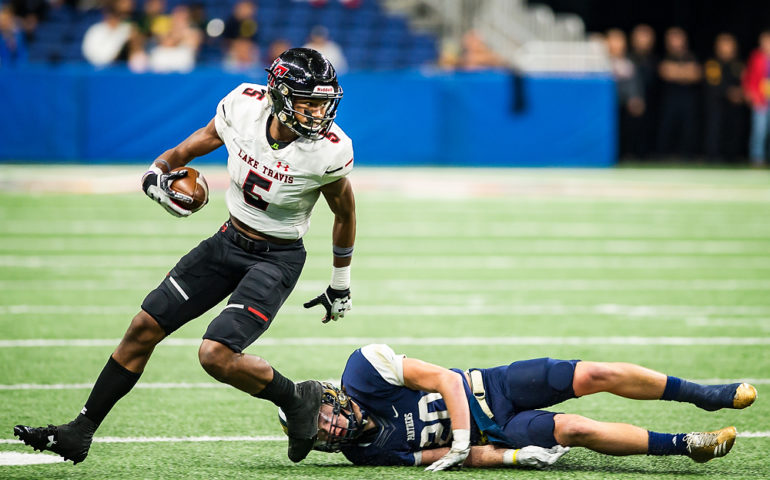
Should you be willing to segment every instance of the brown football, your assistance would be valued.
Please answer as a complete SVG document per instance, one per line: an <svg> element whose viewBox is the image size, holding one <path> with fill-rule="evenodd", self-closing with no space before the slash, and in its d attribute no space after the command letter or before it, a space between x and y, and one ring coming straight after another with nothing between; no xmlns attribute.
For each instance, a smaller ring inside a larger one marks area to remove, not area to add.
<svg viewBox="0 0 770 480"><path fill-rule="evenodd" d="M188 196L193 199L191 203L173 200L184 208L195 212L201 209L208 201L209 192L207 183L202 174L193 168L185 166L171 170L174 172L185 170L188 172L186 176L175 180L170 184L170 188L177 192Z"/></svg>

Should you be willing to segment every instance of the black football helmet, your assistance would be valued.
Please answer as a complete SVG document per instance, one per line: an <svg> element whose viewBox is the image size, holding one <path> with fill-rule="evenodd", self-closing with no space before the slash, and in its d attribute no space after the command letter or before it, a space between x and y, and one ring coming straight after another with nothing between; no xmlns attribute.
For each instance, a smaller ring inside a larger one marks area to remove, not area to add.
<svg viewBox="0 0 770 480"><path fill-rule="evenodd" d="M363 427L367 424L367 420L358 421L353 411L350 398L339 388L328 382L321 382L323 388L321 408L319 412L319 423L322 418L328 421L330 425L334 425L333 431L327 432L326 439L317 439L313 447L316 450L330 453L339 452L342 445L351 444L363 433ZM284 432L288 435L288 429L285 415L279 407L279 421ZM347 420L347 427L342 427L337 424L340 416ZM331 412L327 407L325 410L324 405L331 405Z"/></svg>
<svg viewBox="0 0 770 480"><path fill-rule="evenodd" d="M333 66L321 53L309 48L292 48L282 53L267 70L268 74L268 94L272 107L272 112L281 123L300 136L313 140L318 140L324 137L330 129L336 116L336 111L343 93L338 83L336 72ZM321 118L295 110L294 103L297 98L310 99L321 99L327 102L325 113ZM309 119L308 123L302 124L297 118L298 114Z"/></svg>

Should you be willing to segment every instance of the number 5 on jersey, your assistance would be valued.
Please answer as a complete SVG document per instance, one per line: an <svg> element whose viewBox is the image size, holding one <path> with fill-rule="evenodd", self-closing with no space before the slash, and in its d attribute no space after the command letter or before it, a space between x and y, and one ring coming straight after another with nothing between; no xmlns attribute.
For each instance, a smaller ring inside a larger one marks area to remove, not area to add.
<svg viewBox="0 0 770 480"><path fill-rule="evenodd" d="M258 188L265 191L269 191L272 185L272 181L261 176L252 170L250 170L245 180L242 188L243 190L244 201L248 204L263 211L268 209L269 203L263 200L262 196L254 190Z"/></svg>

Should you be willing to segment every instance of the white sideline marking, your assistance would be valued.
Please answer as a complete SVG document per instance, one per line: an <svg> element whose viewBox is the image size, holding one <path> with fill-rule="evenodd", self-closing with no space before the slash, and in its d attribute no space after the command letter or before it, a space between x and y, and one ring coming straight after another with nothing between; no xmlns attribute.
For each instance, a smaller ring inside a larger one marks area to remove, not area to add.
<svg viewBox="0 0 770 480"><path fill-rule="evenodd" d="M0 385L0 391L25 390L66 390L91 389L94 385L90 383L75 383L73 384L24 384ZM134 388L141 389L194 389L198 388L207 389L230 389L230 386L222 383L207 382L205 383L146 383L138 382ZM703 384L720 384L741 383L745 382L755 385L766 385L770 384L770 378L754 379L750 378L738 379L721 379L713 378L711 379L692 379L691 381ZM325 381L336 384L340 382L336 379L326 379Z"/></svg>
<svg viewBox="0 0 770 480"><path fill-rule="evenodd" d="M730 279L710 280L684 279L680 280L660 279L623 279L607 280L585 279L553 280L531 279L509 279L511 280L484 281L481 290L486 292L533 291L630 291L634 292L642 290L651 291L763 291L770 290L770 280L760 279ZM0 289L19 291L39 290L76 291L88 290L93 291L114 291L132 290L148 291L154 287L157 278L146 282L123 282L88 280L26 280L0 281ZM390 279L386 281L378 280L357 280L356 287L360 290L364 288L388 289L400 292L407 290L413 291L458 292L479 291L479 281L435 280ZM318 284L314 282L304 282L295 290L305 292L318 290ZM182 292L175 280L169 277L176 288Z"/></svg>
<svg viewBox="0 0 770 480"><path fill-rule="evenodd" d="M411 315L436 316L529 315L601 315L643 317L679 316L692 317L701 317L711 315L727 316L732 315L752 315L765 316L770 315L770 306L685 305L631 305L609 304L587 305L536 304L518 305L488 305L472 303L459 304L410 305L407 312ZM120 305L105 306L97 305L0 305L0 315L27 315L31 314L44 315L70 314L83 315L135 315L139 310L139 305L132 306ZM404 316L405 310L403 306L369 304L356 307L355 316ZM295 315L306 314L307 310L298 305L287 305L280 312L284 314Z"/></svg>
<svg viewBox="0 0 770 480"><path fill-rule="evenodd" d="M405 337L313 337L274 339L265 338L259 340L259 347L274 346L329 346L344 345L357 347L372 343L384 343L397 345L444 346L483 346L534 345L538 346L571 345L577 346L596 345L675 346L756 346L770 345L770 337L649 337L627 336L603 337L548 337L532 336L530 337L429 337L425 338ZM117 345L121 339L20 339L18 340L0 340L0 348L51 347L101 347ZM198 346L202 340L196 338L170 338L163 341L161 345L172 346Z"/></svg>
<svg viewBox="0 0 770 480"><path fill-rule="evenodd" d="M0 466L9 466L30 465L43 464L60 463L64 461L64 459L58 455L44 454L38 454L14 452L7 451L9 452L0 452Z"/></svg>
<svg viewBox="0 0 770 480"><path fill-rule="evenodd" d="M195 437L93 437L93 443L164 443L187 442L256 442L285 441L287 437L283 436L199 436ZM0 439L0 444L24 444L19 439Z"/></svg>
<svg viewBox="0 0 770 480"><path fill-rule="evenodd" d="M756 432L748 431L746 432L738 432L738 437L753 438L765 438L770 437L770 431L758 431Z"/></svg>
<svg viewBox="0 0 770 480"><path fill-rule="evenodd" d="M197 437L93 437L93 443L168 443L191 442L267 442L286 441L286 436L201 436ZM765 438L770 437L770 431L759 431L757 432L739 432L737 437L754 438ZM0 444L23 444L19 439L0 439Z"/></svg>
<svg viewBox="0 0 770 480"><path fill-rule="evenodd" d="M222 383L206 382L193 383L181 382L177 383L151 382L144 383L140 382L133 387L137 389L207 389L232 388L227 385ZM93 387L93 383L75 383L71 384L28 384L0 385L0 390L61 390L90 389Z"/></svg>
<svg viewBox="0 0 770 480"><path fill-rule="evenodd" d="M622 251L618 249L608 250L604 245L597 245L593 250L607 251L607 259L596 261L596 251L577 250L574 245L547 249L543 246L536 250L524 248L512 251L507 255L462 256L456 252L450 253L452 260L447 262L447 256L431 256L427 254L380 255L374 254L357 260L357 265L369 269L404 270L445 269L485 269L541 268L539 264L544 263L543 268L619 268L620 262L628 262L630 268L649 270L669 269L683 267L696 268L703 262L713 262L720 265L724 263L735 268L768 269L768 259L765 242L753 249L727 248L720 252L703 251L694 245L682 247L680 251L664 250L660 247ZM66 255L25 255L0 255L0 266L35 269L66 270L98 269L109 263L114 269L129 270L158 270L160 266L172 266L179 260L179 253L164 255ZM700 254L693 259L671 259L675 254ZM645 254L645 259L635 258L617 258L612 255ZM314 268L321 266L320 260L311 259L306 266ZM716 253L741 257L724 259L711 254ZM548 262L542 262L542 257L548 257ZM567 267L560 265L561 258ZM583 257L592 255L588 260ZM742 255L751 256L746 259ZM757 260L752 264L751 259Z"/></svg>

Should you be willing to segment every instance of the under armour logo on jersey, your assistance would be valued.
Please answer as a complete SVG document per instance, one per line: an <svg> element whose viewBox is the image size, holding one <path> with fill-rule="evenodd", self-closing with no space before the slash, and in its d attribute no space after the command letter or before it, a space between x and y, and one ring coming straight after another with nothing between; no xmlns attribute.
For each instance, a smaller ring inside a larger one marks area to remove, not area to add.
<svg viewBox="0 0 770 480"><path fill-rule="evenodd" d="M287 164L283 163L280 161L279 161L276 166L276 170L277 169L283 168L286 173L289 169L291 167Z"/></svg>

